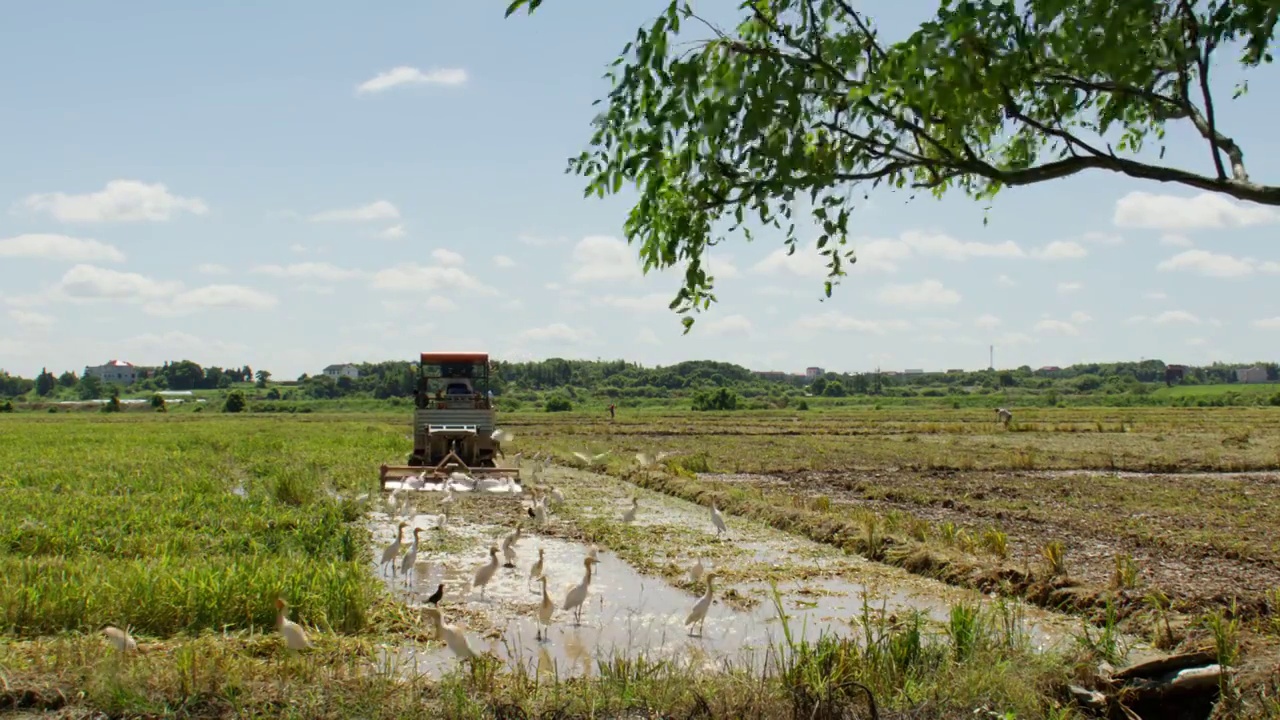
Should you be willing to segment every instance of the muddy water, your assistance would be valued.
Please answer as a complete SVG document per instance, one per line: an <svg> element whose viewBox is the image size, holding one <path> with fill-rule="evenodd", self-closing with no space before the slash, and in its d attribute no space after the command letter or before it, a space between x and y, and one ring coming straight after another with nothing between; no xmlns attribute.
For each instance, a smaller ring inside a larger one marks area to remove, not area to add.
<svg viewBox="0 0 1280 720"><path fill-rule="evenodd" d="M489 652L508 663L564 676L597 673L599 665L619 656L678 660L704 666L730 663L762 667L785 638L767 581L776 582L793 636L813 640L823 633L861 637L863 617L900 621L917 611L940 633L954 603L980 602L992 610L992 622L1009 626L1034 647L1050 648L1071 641L1080 621L1015 602L1002 607L989 598L875 563L740 518L728 517L729 536L717 537L707 508L644 490L609 477L555 467L547 480L561 487L568 499L565 507L554 510L546 527L532 528L520 497L473 496L457 502L450 524L436 531L435 498L420 501L410 527L432 528L421 533L417 582L412 585L386 577L387 586L409 606L421 605L440 582L446 586L440 606L446 623L459 626L476 652ZM652 534L616 550L624 555L690 567L700 557L707 569L724 571L700 634L684 621L706 587L685 577L664 578L641 573L608 548L600 547L580 625L561 606L567 590L582 581L588 546L565 539L584 523L606 519L619 522L633 495L641 498L633 530ZM437 641L384 647L382 670L437 675L457 663L449 650ZM500 567L482 593L470 588L472 573L487 562L489 545L499 546L518 520L523 528L514 568ZM540 641L534 614L542 597L539 585L530 582L530 568L542 549L549 592L556 608L547 639ZM374 512L375 564L393 535L400 516ZM725 603L726 590L742 602Z"/></svg>

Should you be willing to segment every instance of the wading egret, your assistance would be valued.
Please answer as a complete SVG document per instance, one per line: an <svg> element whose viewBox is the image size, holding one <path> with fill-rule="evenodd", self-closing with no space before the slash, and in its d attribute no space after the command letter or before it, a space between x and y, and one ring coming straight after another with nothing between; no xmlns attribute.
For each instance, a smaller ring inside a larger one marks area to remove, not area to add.
<svg viewBox="0 0 1280 720"><path fill-rule="evenodd" d="M542 599L537 612L538 631L537 640L549 639L549 626L551 622L555 607L547 589L547 579L545 575L539 574L537 579L541 582Z"/></svg>
<svg viewBox="0 0 1280 720"><path fill-rule="evenodd" d="M702 636L703 626L707 613L712 601L713 591L713 579L717 574L713 571L706 574L707 588L704 595L697 601L686 619L684 624L689 626L689 634L692 635L693 625L697 624L699 629L698 636Z"/></svg>
<svg viewBox="0 0 1280 720"><path fill-rule="evenodd" d="M592 565L598 561L589 556L584 559L585 574L581 583L570 588L566 593L562 609L566 611L573 610L575 615L575 625L580 625L581 619L581 611L586 599L592 575Z"/></svg>
<svg viewBox="0 0 1280 720"><path fill-rule="evenodd" d="M533 564L531 568L529 577L530 583L534 582L538 577L542 575L543 571L545 550L542 548L538 548L538 559Z"/></svg>
<svg viewBox="0 0 1280 720"><path fill-rule="evenodd" d="M420 527L414 527L413 532L413 541L402 561L401 566L401 572L404 576L406 585L409 585L410 571L415 569L416 562L419 544L419 536L422 530ZM416 583L416 571L413 575Z"/></svg>
<svg viewBox="0 0 1280 720"><path fill-rule="evenodd" d="M383 552L380 565L384 567L388 564L391 564L392 575L395 576L396 570L395 560L396 560L402 545L403 537L403 529L409 525L405 522L400 522L397 528L397 538Z"/></svg>
<svg viewBox="0 0 1280 720"><path fill-rule="evenodd" d="M728 531L727 526L720 511L713 500L711 507L711 520L717 530L717 536Z"/></svg>
<svg viewBox="0 0 1280 720"><path fill-rule="evenodd" d="M699 556L689 573L690 579L694 582L700 580L703 575L705 569L700 557Z"/></svg>
<svg viewBox="0 0 1280 720"><path fill-rule="evenodd" d="M565 501L564 495L558 487L553 486L550 490L550 494L552 499L556 505L562 505Z"/></svg>
<svg viewBox="0 0 1280 720"><path fill-rule="evenodd" d="M514 547L510 544L504 544L502 548L504 559L503 567L508 568L514 568L517 557Z"/></svg>
<svg viewBox="0 0 1280 720"><path fill-rule="evenodd" d="M498 556L499 548L491 545L489 549L490 561L475 570L473 578L472 589L479 587L481 591L481 598L483 599L485 595L485 587L494 575L499 566Z"/></svg>

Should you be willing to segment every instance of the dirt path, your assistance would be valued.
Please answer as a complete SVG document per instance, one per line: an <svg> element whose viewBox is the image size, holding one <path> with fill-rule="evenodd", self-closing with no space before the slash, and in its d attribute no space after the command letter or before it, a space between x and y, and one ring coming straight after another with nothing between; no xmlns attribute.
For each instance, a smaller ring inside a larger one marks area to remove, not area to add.
<svg viewBox="0 0 1280 720"><path fill-rule="evenodd" d="M544 472L539 484L559 487L567 500L538 528L526 514L527 498L483 494L456 494L454 515L445 529L424 531L417 588L386 581L407 604L417 605L443 581L445 622L463 625L472 647L527 666L530 671L554 669L561 674L589 673L615 655L680 658L697 663L763 663L769 646L782 642L782 630L768 585L776 582L794 633L812 639L823 631L852 635L867 621L903 622L914 610L922 614L932 632L941 632L953 604L972 601L986 606L993 620L1014 624L1032 645L1047 647L1070 641L1080 621L1019 603L1003 604L983 596L852 555L741 518L727 517L729 535L718 538L707 509L603 475L559 467ZM424 627L422 635L400 646L385 648L383 663L413 672L436 673L453 661L438 642L423 643L430 636ZM487 561L489 544L499 545L518 523L523 527L514 568L499 568L482 596L469 588L472 572ZM683 621L706 586L688 579L688 569L699 559L719 576L702 637L691 636ZM533 615L542 595L528 577L539 548L544 551L544 572L557 607L548 642L539 642ZM598 546L600 562L593 575L580 626L560 606L568 588L582 581L584 560L591 545ZM440 493L419 492L416 525L434 529ZM373 515L375 557L394 536L395 519L377 511ZM624 524L620 521L633 496L640 498L635 522Z"/></svg>

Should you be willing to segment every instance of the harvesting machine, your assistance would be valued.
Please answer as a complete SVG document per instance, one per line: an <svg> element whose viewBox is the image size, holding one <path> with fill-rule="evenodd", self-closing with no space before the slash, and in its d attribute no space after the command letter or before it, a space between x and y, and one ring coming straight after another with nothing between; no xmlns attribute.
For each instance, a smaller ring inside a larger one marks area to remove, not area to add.
<svg viewBox="0 0 1280 720"><path fill-rule="evenodd" d="M419 359L413 416L413 449L405 465L381 465L380 480L384 488L387 481L425 473L429 477L442 478L457 470L474 476L507 476L519 481L519 468L498 466L497 458L502 456L501 441L503 433L497 430L490 386L490 366L488 354L480 352L422 352Z"/></svg>

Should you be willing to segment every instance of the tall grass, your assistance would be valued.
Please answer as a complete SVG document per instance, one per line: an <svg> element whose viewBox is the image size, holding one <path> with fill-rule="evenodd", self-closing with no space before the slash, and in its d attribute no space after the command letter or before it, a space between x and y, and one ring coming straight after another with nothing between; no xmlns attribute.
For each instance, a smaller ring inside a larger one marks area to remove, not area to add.
<svg viewBox="0 0 1280 720"><path fill-rule="evenodd" d="M10 426L0 437L0 466L10 468L0 479L0 629L17 637L94 628L103 624L130 625L143 635L270 626L274 620L273 598L284 595L295 609L295 618L343 632L364 628L377 586L367 563L368 532L359 522L363 510L351 502L331 499L324 488L372 488L388 433L367 423L247 423L213 417L194 422L153 415L138 420L74 417Z"/></svg>

